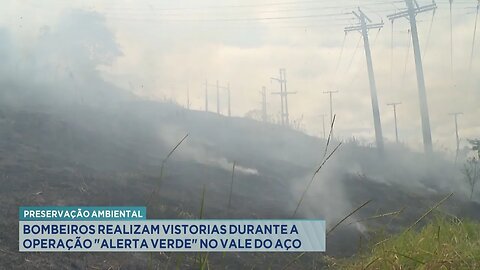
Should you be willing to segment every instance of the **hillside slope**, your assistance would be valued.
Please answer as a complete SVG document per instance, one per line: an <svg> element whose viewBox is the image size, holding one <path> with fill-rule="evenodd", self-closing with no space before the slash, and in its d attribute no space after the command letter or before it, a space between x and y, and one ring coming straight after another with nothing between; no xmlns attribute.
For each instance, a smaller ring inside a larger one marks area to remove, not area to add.
<svg viewBox="0 0 480 270"><path fill-rule="evenodd" d="M230 118L210 113L186 110L176 105L129 98L100 106L80 102L62 106L15 106L10 103L3 105L0 111L0 170L2 179L0 183L1 202L0 259L7 266L26 269L42 269L46 267L80 269L90 266L105 268L116 265L130 270L150 262L147 254L66 254L54 255L18 253L18 205L144 205L153 190L159 187L160 191L147 211L150 217L163 218L197 218L199 213L202 189L206 189L205 218L290 218L308 182L323 156L325 141L288 128L243 118ZM480 218L476 203L465 202L465 189L460 174L454 165L439 158L430 159L397 146L389 146L382 156L375 149L350 142L342 145L316 177L296 217L305 218L325 218L330 227L359 205L368 200L372 202L345 222L328 239L328 253L337 256L349 255L356 251L358 239L379 228L395 231L413 221L437 201L453 190L456 194L445 206L444 211L457 215ZM213 254L209 259L214 268L242 269L248 266L277 268L287 264L296 254L260 254ZM153 259L156 264L179 263L184 268L194 265L194 256L179 257L174 254L156 254ZM190 134L167 162L161 184L159 177L162 160L170 150L186 134ZM363 222L352 222L387 212L403 210L391 223L390 218ZM237 163L231 209L227 207L233 161ZM321 266L321 257L311 253L297 263L309 263L313 260ZM338 142L332 141L330 149Z"/></svg>

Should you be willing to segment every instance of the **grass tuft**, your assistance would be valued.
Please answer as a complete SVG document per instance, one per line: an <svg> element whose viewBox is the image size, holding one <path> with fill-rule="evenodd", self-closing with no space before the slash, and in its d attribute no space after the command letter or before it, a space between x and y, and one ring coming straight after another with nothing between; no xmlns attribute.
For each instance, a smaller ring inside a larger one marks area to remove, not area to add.
<svg viewBox="0 0 480 270"><path fill-rule="evenodd" d="M231 178L231 181L229 197L228 204L228 209L232 208L231 207L231 203L233 192L234 176L236 164L235 160L233 163Z"/></svg>
<svg viewBox="0 0 480 270"><path fill-rule="evenodd" d="M332 137L336 115L334 115L331 124L329 133L325 147L324 152L322 159L322 161L313 174L310 180L304 190L301 196L291 217L291 218L295 218L296 215L306 195L316 176L320 171L328 160L329 160L342 144L341 142L327 155L330 144Z"/></svg>
<svg viewBox="0 0 480 270"><path fill-rule="evenodd" d="M160 175L158 184L156 188L154 188L148 199L146 203L146 207L148 208L152 202L153 199L160 189L160 186L163 179L164 171L164 170L166 163L171 156L183 142L189 135L190 134L186 134L171 150L167 155L162 161L160 172Z"/></svg>
<svg viewBox="0 0 480 270"><path fill-rule="evenodd" d="M359 254L352 258L338 261L338 259L333 266L340 269L456 269L480 269L480 223L471 221L460 221L456 218L441 216L433 219L419 231L411 230L395 235L379 244L373 245L369 251L363 254Z"/></svg>

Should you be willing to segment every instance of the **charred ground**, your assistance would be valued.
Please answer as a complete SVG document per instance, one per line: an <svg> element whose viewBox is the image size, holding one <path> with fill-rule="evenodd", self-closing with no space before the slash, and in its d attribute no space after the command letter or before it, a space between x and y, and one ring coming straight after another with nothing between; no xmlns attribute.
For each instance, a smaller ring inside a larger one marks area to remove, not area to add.
<svg viewBox="0 0 480 270"><path fill-rule="evenodd" d="M324 151L325 141L294 130L243 118L229 118L210 113L186 110L174 104L145 101L132 99L109 106L86 106L80 103L67 108L57 107L46 110L32 107L28 108L5 106L1 109L0 122L1 179L0 184L1 201L0 260L4 269L108 269L139 269L152 265L154 269L197 268L194 254L154 254L74 253L70 254L18 253L18 207L22 205L144 205L152 190L159 186L160 190L148 211L150 218L199 218L203 186L206 191L204 218L290 218L305 186L319 162ZM383 157L374 148L347 141L317 176L296 217L325 218L330 226L368 199L373 201L344 223L328 237L328 256L349 256L358 250L361 239L372 237L380 231L395 232L412 223L433 205L451 191L455 193L454 197L445 203L442 212L463 217L479 219L478 204L467 199L460 172L454 164L437 157L430 159L399 146L390 145ZM209 264L212 269L280 268L293 261L297 254L230 253L209 255ZM290 266L294 268L321 268L326 265L321 254L308 254ZM187 132L190 136L179 148L165 166L164 176L160 183L160 164L172 146ZM235 175L235 183L231 209L227 207L231 175L231 164L235 161L240 168ZM381 214L401 210L401 214L365 221L357 221Z"/></svg>

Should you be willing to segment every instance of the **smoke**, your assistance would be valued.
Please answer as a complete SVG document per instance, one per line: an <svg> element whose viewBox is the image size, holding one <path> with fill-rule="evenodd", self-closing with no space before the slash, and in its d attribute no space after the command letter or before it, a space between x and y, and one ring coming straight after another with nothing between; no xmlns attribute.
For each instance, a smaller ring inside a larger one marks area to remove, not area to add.
<svg viewBox="0 0 480 270"><path fill-rule="evenodd" d="M385 152L381 153L373 147L360 145L356 142L345 142L317 175L306 196L299 215L311 218L325 218L330 227L368 199L373 202L350 218L346 223L359 219L384 213L398 211L404 203L412 215L421 208L427 206L413 205L405 197L410 197L418 203L419 197L427 201L431 198L436 198L452 192L456 195L458 201L468 201L468 186L461 172L461 161L458 166L439 155L428 157L422 154L413 152L402 146L387 144ZM311 172L307 171L303 177L291 182L292 197L297 201L311 177ZM354 223L359 232L365 231L361 224ZM474 200L478 201L480 197L476 196Z"/></svg>
<svg viewBox="0 0 480 270"><path fill-rule="evenodd" d="M310 110L312 114L306 124L322 128L317 113L326 112L327 104L319 105L319 88L333 73L325 63L332 62L336 51L332 44L319 48L317 44L302 45L305 50L292 50L291 44L281 42L269 45L247 44L236 46L234 41L218 46L202 42L194 48L184 44L176 49L174 40L164 46L144 51L139 40L126 40L125 33L117 34L102 14L83 10L64 10L50 24L39 26L26 37L9 28L0 28L0 95L1 112L12 116L12 121L0 121L1 126L21 131L22 136L9 136L8 140L16 140L34 153L43 153L42 159L67 161L78 170L139 173L156 179L163 159L185 134L190 134L169 159L165 175L176 179L168 182L165 193L174 194L167 203L199 205L192 196L201 184L206 183L214 209L221 209L224 198L230 187L230 177L235 161L235 184L232 196L243 202L232 206L233 214L240 218L264 217L287 218L291 216L323 154L325 140L286 127L235 116L252 108L263 80L278 73L272 66L282 66L287 63L289 90L303 89L289 101L291 111ZM368 90L363 83L339 78L338 86L352 84L348 91L340 91L334 106L338 112L335 139L360 134L361 139L346 141L320 171L307 192L296 218L324 218L330 227L368 199L373 202L352 216L346 223L381 213L397 211L401 206L415 204L425 197L427 205L438 196L454 191L460 200L469 193L460 170L461 162L455 165L439 153L430 158L410 150L404 144L396 145L387 142L385 152L380 153L368 143L372 130ZM182 97L186 80L202 82L210 75L231 79L234 118L203 111L203 87L191 84L191 91L194 110L187 110L175 102ZM419 124L409 111L417 111L417 104L403 103L399 109L409 112L399 118L401 138L418 131ZM440 80L431 86L432 103L439 104L452 97ZM174 92L174 98L162 102L147 100L146 93L166 90ZM432 122L439 127L435 133L447 136L451 131L440 117L434 117ZM470 124L469 132L478 131L475 116L464 114L460 120L463 125ZM363 223L354 223L347 229L366 234L371 227ZM379 61L379 86L386 77L386 63ZM268 98L269 115L275 115L277 99ZM410 87L397 96L406 99L417 93ZM465 107L478 111L473 97ZM428 60L433 66L436 50L431 49ZM151 189L150 182L137 183L143 189ZM386 131L393 119L388 116L384 118ZM384 92L383 99L393 98L395 94ZM410 216L417 216L419 208L410 211ZM437 115L440 108L433 106L432 115ZM346 48L345 54L351 53L354 48ZM467 82L459 82L459 87L467 86ZM271 84L268 91L277 91ZM380 45L376 49L387 50Z"/></svg>
<svg viewBox="0 0 480 270"><path fill-rule="evenodd" d="M339 59L342 41L344 37L343 24L326 28L311 26L310 22L283 22L280 28L279 23L254 22L246 24L208 23L175 24L166 19L156 23L159 28L151 28L155 21L146 23L137 21L128 25L124 22L111 21L121 33L120 42L125 45L126 53L108 73L110 78L120 84L128 85L127 78L148 85L142 92L153 97L166 96L185 105L187 80L190 87L192 108L199 110L204 106L203 83L206 79L210 81L230 82L232 88L233 114L239 116L260 107L260 89L265 85L271 93L279 87L270 83L270 77L276 76L280 67L287 68L288 90L299 92L289 97L291 119L299 119L303 114L306 129L310 134L321 135L320 114L328 113L328 97L321 92L331 89L340 91L334 100L334 110L341 120L337 127L337 136L345 139L353 136L371 142L374 135L368 84L363 47L355 49L360 37L356 32L347 35L343 57ZM449 112L466 110L460 126L462 139L478 135L478 90L478 66L468 72L468 65L474 15L455 14L454 27L455 51L455 71L453 84L450 75L449 61L444 61L444 56L448 54L450 45L449 36L445 34L449 22L442 17L447 11L442 4L437 11L428 47L426 43L431 14L420 14L419 31L421 46L424 53L424 67L434 142L437 149L455 146L452 122L448 116ZM371 35L374 69L376 73L380 111L385 136L391 140L395 139L392 110L385 104L396 101L402 102L398 112L400 140L413 149L422 149L417 88L412 48L406 56L409 37L407 33L408 21L401 19L396 22L394 28L394 54L391 62L390 24L386 23L381 32L372 31ZM268 95L268 114L274 115L278 114L280 102L275 96ZM245 29L254 31L261 29L262 39L257 34L245 35ZM128 70L147 70L146 74L128 74ZM219 13L206 11L213 19L219 17ZM266 16L260 11L253 10L253 15ZM215 93L211 90L210 100L215 102ZM380 15L386 15L391 7L386 8ZM244 14L240 17L252 15L250 10ZM338 62L339 70L334 72Z"/></svg>
<svg viewBox="0 0 480 270"><path fill-rule="evenodd" d="M222 83L230 82L232 88L233 114L238 116L260 107L258 92L264 84L270 93L278 87L270 83L269 78L276 75L279 67L287 68L289 89L298 93L289 99L291 119L298 119L304 114L303 123L309 134L322 134L322 128L319 124L319 115L328 112L328 99L320 89L340 89L333 105L340 119L337 129L337 137L348 138L352 135L367 141L372 141L373 133L368 85L362 48L353 56L359 36L347 35L343 56L339 59L342 41L344 37L343 26L332 26L327 36L324 27L315 27L298 21L292 28L261 22L245 24L211 23L174 23L167 18L156 16L157 5L148 8L140 3L85 4L93 12L65 9L84 5L75 3L37 8L44 19L32 18L32 10L19 3L23 18L9 24L17 51L13 65L7 69L11 72L18 63L22 66L36 66L37 73L30 74L41 78L59 76L74 76L77 88L86 91L82 81L95 81L100 75L112 84L147 97L166 98L185 105L187 84L190 88L192 108L203 109L204 100L202 83L207 79L212 82L218 80ZM478 64L471 71L467 70L474 16L454 13L455 65L455 82L451 81L449 61L443 61L443 56L449 51L450 41L444 30L448 28L444 6L440 5L428 45L426 46L430 15L424 13L419 20L419 32L424 61L434 143L437 149L454 148L453 124L447 113L464 110L459 126L462 146L466 144L465 138L470 138L478 134L478 84ZM412 49L406 59L408 41L406 20L398 20L394 29L393 71L391 68L390 25L386 24L380 33L371 33L373 58L379 95L380 109L384 133L387 138L394 139L393 115L386 102L402 101L398 114L400 139L414 149L421 149L420 123ZM55 61L49 66L57 67L43 70L43 65L32 65L31 57L38 46L41 35L46 35L48 53L42 52L46 59L39 62ZM73 62L93 71L94 78L76 78L82 74L67 59L76 58ZM279 110L279 101L268 95L268 113L275 116ZM248 8L238 16L264 17L262 9ZM123 4L134 10L144 10L143 16L125 11ZM75 91L71 81L62 87L62 92ZM55 49L51 43L62 44L56 58L52 56ZM211 11L215 18L229 15ZM215 99L215 91L210 91L211 102ZM112 98L105 93L94 93L106 96L102 101ZM199 5L188 1L180 5ZM91 45L83 47L82 38ZM161 3L167 6L176 6L172 3ZM221 108L225 111L223 97ZM339 70L334 72L338 62ZM404 64L407 68L404 76ZM76 100L83 98L77 95ZM188 18L188 13L182 15Z"/></svg>
<svg viewBox="0 0 480 270"><path fill-rule="evenodd" d="M73 104L105 105L125 98L130 94L104 81L99 71L102 67L111 65L122 54L113 34L106 26L104 17L97 13L80 10L70 10L63 13L54 25L45 25L39 26L26 37L10 29L1 29L0 34L1 45L0 52L4 60L1 65L4 103L24 108L26 104L37 107L60 107L67 108Z"/></svg>
<svg viewBox="0 0 480 270"><path fill-rule="evenodd" d="M236 120L228 122L218 116L190 116L174 104L169 108L162 106L163 112L154 109L155 103L147 108L140 108L143 104L135 104L139 100L127 91L107 82L103 76L104 71L119 61L124 56L115 36L107 25L105 18L100 13L81 10L69 10L61 13L54 24L41 26L31 33L29 45L20 45L21 38L15 37L15 33L7 29L0 29L0 55L4 60L1 65L2 104L17 108L32 108L67 113L70 120L80 122L89 121L81 117L81 111L74 109L80 106L106 112L117 120L121 117L141 122L141 127L151 126L147 130L155 130L158 138L148 138L157 146L152 148L167 153L169 145L173 145L186 133L192 132L189 140L178 154L180 159L190 159L202 164L230 171L234 161L238 161L237 172L251 175L262 175L262 171L271 170L269 162L280 164L287 163L294 167L281 180L286 181L303 173L309 178L310 169L314 167L322 141L311 137L296 134L273 126L251 127L258 130L250 136L243 136L245 121ZM403 149L395 148L388 149L387 156L380 158L373 150L369 152L355 143L343 145L341 152L331 161L316 181L312 193L328 198L335 194L336 201L343 197L341 179L346 175L360 175L378 183L389 185L393 184L414 189L432 188L436 190L459 189L457 167L446 166L444 161L427 161L422 156ZM305 180L294 181L292 196L303 187ZM252 49L248 47L232 53L233 48L227 49L226 55L242 53ZM339 117L339 123L351 123L355 118ZM260 54L266 54L275 48L263 47ZM134 133L129 137L137 138L139 131L128 131ZM302 72L296 71L289 76L301 76ZM272 134L281 130L277 138L271 138ZM352 205L338 205L344 210ZM306 56L301 53L298 57L302 59ZM256 50L253 55L260 56ZM278 174L284 170L279 167ZM225 126L220 129L218 123ZM113 126L110 132L116 132ZM152 155L161 158L158 153ZM208 117L216 119L211 121Z"/></svg>
<svg viewBox="0 0 480 270"><path fill-rule="evenodd" d="M183 161L194 161L198 163L209 167L216 168L231 172L233 169L233 165L234 161L226 158L222 154L216 147L215 143L209 140L204 140L200 139L194 135L189 137L187 141L181 145L181 149L175 154L176 160ZM174 146L182 136L181 134L186 134L188 131L182 126L169 124L161 127L161 130L158 134L162 143L161 144ZM258 175L258 169L247 167L237 163L235 166L235 173L238 173L248 175Z"/></svg>

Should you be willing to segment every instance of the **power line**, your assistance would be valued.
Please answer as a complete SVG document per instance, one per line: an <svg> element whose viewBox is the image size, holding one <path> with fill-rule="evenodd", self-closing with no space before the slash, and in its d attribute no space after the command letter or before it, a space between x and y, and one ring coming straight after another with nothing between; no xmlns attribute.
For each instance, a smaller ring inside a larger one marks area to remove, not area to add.
<svg viewBox="0 0 480 270"><path fill-rule="evenodd" d="M394 23L395 22L391 21L391 39L390 64L390 90L392 90L393 86L393 69L394 51Z"/></svg>
<svg viewBox="0 0 480 270"><path fill-rule="evenodd" d="M347 34L345 31L344 37L342 43L341 52L340 50L339 58L338 58L335 70L335 84L337 84L337 74L340 64L342 58L345 45Z"/></svg>
<svg viewBox="0 0 480 270"><path fill-rule="evenodd" d="M122 6L123 7L110 7L106 10L113 13L138 12L144 17L145 13L154 14L163 18L166 16L199 15L206 15L205 11L209 12L214 11L220 8L233 8L238 11L238 8L243 7L267 7L272 6L267 4L259 4L255 5L246 5L224 6L197 7L177 8L159 8L149 7L149 10L134 9ZM253 10L255 14L270 13L305 11L309 11L321 9L322 10L342 9L344 10L356 7L356 5L346 4L342 5L338 3L335 5L307 6L303 5L299 7L283 9ZM371 7L367 9L377 14L381 12L391 11L386 9L378 10L379 6L386 5L392 4L384 1L369 1L363 3L362 6ZM161 11L183 11L180 13L164 13ZM185 13L189 10L192 11L202 11L199 13ZM318 4L318 1L307 1L307 3L313 3ZM221 10L223 15L226 11ZM394 1L398 3L402 1ZM294 2L298 4L300 2Z"/></svg>
<svg viewBox="0 0 480 270"><path fill-rule="evenodd" d="M411 42L410 33L410 29L408 29L408 43L407 50L405 58L404 67L402 78L401 84L402 88L403 88L405 81L407 69L408 60L410 52Z"/></svg>
<svg viewBox="0 0 480 270"><path fill-rule="evenodd" d="M472 67L474 52L475 45L476 33L477 28L478 16L480 8L480 0L478 0L476 11L474 27L473 34L472 45L470 61L469 65L469 69L471 72Z"/></svg>
<svg viewBox="0 0 480 270"><path fill-rule="evenodd" d="M452 8L453 0L449 0L449 6L450 24L450 65L451 78L452 84L454 84L453 77L453 23L452 12Z"/></svg>
<svg viewBox="0 0 480 270"><path fill-rule="evenodd" d="M136 18L129 18L127 19L147 20L151 21L172 22L254 22L276 20L292 20L314 18L319 18L334 17L339 16L346 15L346 13L333 13L329 14L316 14L312 15L292 16L284 16L268 17L232 18L223 18L201 19L172 19L146 18L144 17L140 19ZM329 18L328 21L337 20L344 20L347 18ZM110 17L108 18L122 19L122 17Z"/></svg>
<svg viewBox="0 0 480 270"><path fill-rule="evenodd" d="M158 8L153 6L147 6L143 8L148 8L148 10L163 11L174 11L197 10L203 10L228 9L234 9L253 8L264 7L287 6L293 6L307 4L322 4L321 2L314 0L310 1L297 1L279 2L275 2L259 4L232 5L223 5L207 6L185 7ZM369 0L371 1L364 1L361 6L374 6L389 5L392 3L400 3L403 1L390 1L390 3L383 1ZM341 5L340 8L348 8L355 7L358 5L352 4ZM124 6L120 7L110 6L110 9L114 8L119 9L127 9L129 8ZM324 6L324 8L338 8L338 5L331 6ZM337 4L342 1L337 0ZM350 0L346 0L346 2L350 2Z"/></svg>
<svg viewBox="0 0 480 270"><path fill-rule="evenodd" d="M227 18L229 17L213 18L207 13L203 12L201 17L190 17L188 13L166 14L158 13L158 11L173 10L203 10L223 8L228 7L235 9L242 7L254 7L258 6L269 7L268 2L267 5L263 4L247 5L220 6L206 7L192 7L176 9L177 8L164 8L166 9L151 8L150 11L155 17L151 18L144 16L136 17L127 17L107 15L109 19L124 20L132 21L136 20L141 21L158 21L164 23L169 23L182 22L186 23L213 22L237 22L241 23L252 22L290 22L308 20L315 20L315 22L322 19L328 20L328 22L337 21L342 21L346 20L345 16L349 14L345 12L337 12L329 13L281 16L271 16ZM328 9L335 9L344 10L352 6L350 3L343 5L339 3L334 5L322 6L305 7L304 3L318 3L314 1L304 1L302 2L282 2L280 3L303 4L299 7L279 10L264 10L259 11L255 10L255 14L266 12L276 12L283 11L287 12L292 11L299 11L304 10L308 11L320 8L323 10ZM363 1L362 6L368 6L368 9L380 16L380 12L389 11L385 9L379 10L379 6L390 5L397 9L394 3L400 3L404 1L384 1L369 0ZM298 28L326 27L327 24L320 25L306 25ZM330 26L338 26L341 24L328 24ZM456 6L463 3L461 2L456 2ZM288 26L283 28L297 28ZM167 17L172 14L175 17ZM277 5L279 2L273 4ZM465 4L469 2L463 2Z"/></svg>
<svg viewBox="0 0 480 270"><path fill-rule="evenodd" d="M349 73L348 72L350 69L351 65L352 65L357 52L359 47L360 47L361 36L360 35L358 40L352 56L349 62L349 64L345 73Z"/></svg>
<svg viewBox="0 0 480 270"><path fill-rule="evenodd" d="M433 27L433 24L436 12L436 9L434 9L432 13L432 15L428 31L427 38L424 49L423 58L425 58L429 45L431 36L431 32Z"/></svg>

